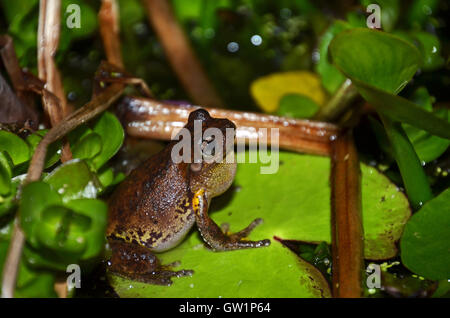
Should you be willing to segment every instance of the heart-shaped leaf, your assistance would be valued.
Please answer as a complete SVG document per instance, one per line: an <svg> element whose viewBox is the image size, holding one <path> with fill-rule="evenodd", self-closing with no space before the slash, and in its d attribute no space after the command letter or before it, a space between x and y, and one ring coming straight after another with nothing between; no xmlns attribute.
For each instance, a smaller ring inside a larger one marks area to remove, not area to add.
<svg viewBox="0 0 450 318"><path fill-rule="evenodd" d="M341 31L330 43L330 50L333 62L344 74L357 84L361 83L365 83L381 90L395 94L399 92L414 75L421 63L420 53L417 48L400 38L384 32L369 29L359 28Z"/></svg>
<svg viewBox="0 0 450 318"><path fill-rule="evenodd" d="M421 62L421 55L416 47L396 36L384 32L368 29L357 28L340 32L333 40L330 45L330 50L334 63L345 75L351 79L365 99L380 112L395 120L415 126L441 137L450 139L450 123L426 111L419 106L401 97L394 95L402 90L417 70Z"/></svg>

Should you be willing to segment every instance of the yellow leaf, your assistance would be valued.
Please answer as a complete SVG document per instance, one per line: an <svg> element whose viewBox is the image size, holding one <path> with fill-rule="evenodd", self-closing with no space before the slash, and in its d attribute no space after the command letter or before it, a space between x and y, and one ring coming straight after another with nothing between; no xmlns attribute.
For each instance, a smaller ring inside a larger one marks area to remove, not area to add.
<svg viewBox="0 0 450 318"><path fill-rule="evenodd" d="M251 85L251 93L260 108L264 111L270 113L274 112L278 109L280 99L286 94L292 93L304 95L310 98L319 105L323 105L326 99L326 95L321 85L320 78L314 73L306 71L295 71L291 72L275 73L260 78L254 81Z"/></svg>

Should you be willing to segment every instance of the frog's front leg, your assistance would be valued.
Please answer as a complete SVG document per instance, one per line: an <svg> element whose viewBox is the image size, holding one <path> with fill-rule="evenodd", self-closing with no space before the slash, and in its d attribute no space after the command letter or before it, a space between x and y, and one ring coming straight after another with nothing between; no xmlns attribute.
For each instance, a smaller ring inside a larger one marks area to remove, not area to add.
<svg viewBox="0 0 450 318"><path fill-rule="evenodd" d="M151 251L144 247L137 244L124 242L112 239L113 240L108 240L112 250L112 255L109 262L109 270L118 275L130 279L147 283L159 285L164 285L168 286L172 284L172 277L192 276L193 272L192 270L187 270L173 271L171 267L178 264L161 265L159 260Z"/></svg>
<svg viewBox="0 0 450 318"><path fill-rule="evenodd" d="M194 196L193 203L197 226L204 241L215 251L223 251L247 248L255 248L269 246L271 241L267 239L256 241L251 241L246 238L254 228L262 222L262 219L257 219L244 229L236 233L228 233L228 225L224 231L208 216L208 202L203 190L199 190Z"/></svg>

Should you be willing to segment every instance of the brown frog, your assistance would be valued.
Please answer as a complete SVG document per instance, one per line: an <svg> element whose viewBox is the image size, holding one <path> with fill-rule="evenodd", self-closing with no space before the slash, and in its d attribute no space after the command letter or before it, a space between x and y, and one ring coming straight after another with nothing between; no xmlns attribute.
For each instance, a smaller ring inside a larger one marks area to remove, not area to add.
<svg viewBox="0 0 450 318"><path fill-rule="evenodd" d="M172 271L171 266L175 264L162 265L153 253L165 251L178 245L195 224L208 247L215 251L223 251L247 248L256 248L270 245L270 240L251 241L246 238L255 226L261 223L262 219L256 219L246 228L236 233L229 233L227 223L220 227L208 216L208 208L212 198L225 192L232 184L236 170L236 162L229 163L225 160L227 147L227 128L232 128L234 138L235 125L227 119L212 118L206 110L200 109L192 112L185 127L190 133L192 148L196 143L201 144L202 151L212 142L211 138L194 140L194 121L201 123L202 135L209 128L216 128L221 131L223 151L219 153L223 160L193 162L194 149L189 162L176 163L172 157L172 149L179 142L174 140L163 150L146 161L132 172L118 187L109 202L109 220L107 230L108 240L112 250L112 254L108 269L117 274L131 279L155 284L168 285L172 283L171 277L179 277L193 274L191 270Z"/></svg>

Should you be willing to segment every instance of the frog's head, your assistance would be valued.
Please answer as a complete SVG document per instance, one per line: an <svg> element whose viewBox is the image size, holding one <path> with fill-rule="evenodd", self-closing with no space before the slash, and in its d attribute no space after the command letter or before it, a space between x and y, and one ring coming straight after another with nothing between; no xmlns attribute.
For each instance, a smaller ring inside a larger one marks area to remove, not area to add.
<svg viewBox="0 0 450 318"><path fill-rule="evenodd" d="M199 109L190 113L188 121L185 127L191 134L192 142L191 161L188 167L189 171L191 192L195 192L201 188L203 188L208 196L213 197L219 195L227 190L232 185L236 170L236 162L234 155L235 124L231 120L220 118L213 118L205 109Z"/></svg>

